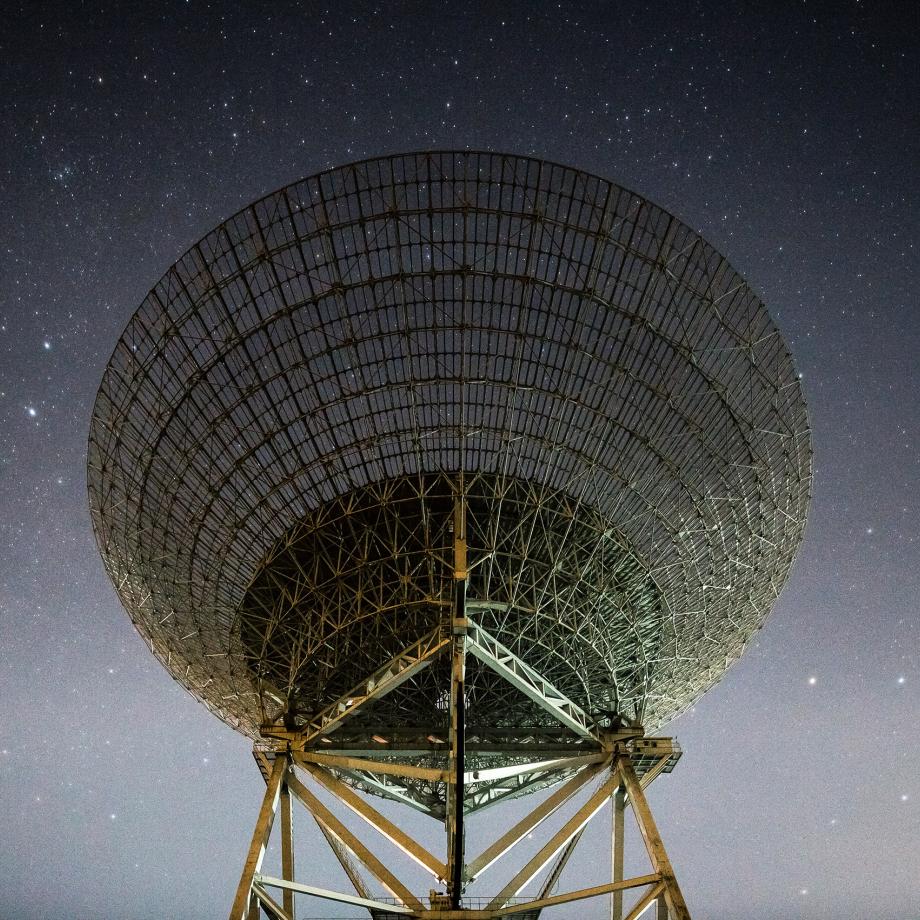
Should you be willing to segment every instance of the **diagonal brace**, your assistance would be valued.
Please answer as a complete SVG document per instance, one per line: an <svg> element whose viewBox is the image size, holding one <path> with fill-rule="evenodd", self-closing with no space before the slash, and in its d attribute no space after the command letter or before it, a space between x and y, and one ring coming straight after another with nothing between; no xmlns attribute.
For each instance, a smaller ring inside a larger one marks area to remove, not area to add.
<svg viewBox="0 0 920 920"><path fill-rule="evenodd" d="M470 620L467 635L467 645L468 651L567 727L583 738L593 741L599 745L603 744L599 727L587 713L506 647L479 626Z"/></svg>
<svg viewBox="0 0 920 920"><path fill-rule="evenodd" d="M649 885L655 885L652 891L660 891L660 876L653 874L582 889L576 890L557 895L546 897L503 908L495 912L495 916L501 917L521 913L525 913L535 910L540 910L560 904L591 898L616 891L621 891Z"/></svg>
<svg viewBox="0 0 920 920"><path fill-rule="evenodd" d="M422 911L422 904L338 818L292 774L288 779L289 787L299 801L341 841L380 882L395 897L412 910Z"/></svg>
<svg viewBox="0 0 920 920"><path fill-rule="evenodd" d="M354 792L351 788L321 768L309 763L304 763L300 766L355 813L423 868L432 873L437 881L446 881L446 866L402 830Z"/></svg>
<svg viewBox="0 0 920 920"><path fill-rule="evenodd" d="M264 892L264 886L275 887L354 906L359 906L375 911L381 911L390 914L413 916L413 911L407 907L390 904L374 899L347 895L317 887L266 876L258 876L258 886ZM260 899L264 900L267 895L258 892Z"/></svg>
<svg viewBox="0 0 920 920"><path fill-rule="evenodd" d="M508 883L492 900L488 905L487 910L496 910L503 907L511 897L515 897L566 845L603 807L620 782L618 772L614 771L570 819L550 839L538 852Z"/></svg>
<svg viewBox="0 0 920 920"><path fill-rule="evenodd" d="M253 878L260 871L280 799L282 784L288 769L287 757L279 754L274 761L241 877L230 913L230 920L245 920L249 915Z"/></svg>
<svg viewBox="0 0 920 920"><path fill-rule="evenodd" d="M585 768L557 789L527 815L519 821L467 865L467 876L469 880L475 879L556 811L604 768L605 764L598 764Z"/></svg>
<svg viewBox="0 0 920 920"><path fill-rule="evenodd" d="M301 731L299 741L305 744L335 729L352 716L368 701L379 699L399 686L427 665L450 644L450 638L443 635L441 629L437 628L396 656L342 697L311 718Z"/></svg>

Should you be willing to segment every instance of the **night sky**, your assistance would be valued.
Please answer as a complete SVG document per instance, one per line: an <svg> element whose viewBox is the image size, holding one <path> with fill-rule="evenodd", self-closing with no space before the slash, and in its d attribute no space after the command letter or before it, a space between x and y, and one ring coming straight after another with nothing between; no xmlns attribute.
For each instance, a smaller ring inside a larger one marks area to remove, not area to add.
<svg viewBox="0 0 920 920"><path fill-rule="evenodd" d="M247 202L302 176L361 157L413 149L469 147L536 155L599 173L652 199L703 233L760 292L791 346L804 382L815 446L814 495L806 537L790 581L765 628L722 682L669 728L686 752L675 773L653 784L649 796L694 918L907 918L920 916L920 406L918 274L920 15L915 3L766 4L422 3L248 6L166 2L104 6L32 4L4 13L0 34L0 195L0 918L225 918L264 787L244 739L210 715L170 678L136 635L103 571L91 531L85 484L86 440L94 395L117 337L150 287L191 243ZM572 886L601 882L605 854L572 871ZM350 914L303 901L301 916ZM606 900L566 916L602 917ZM317 844L301 864L328 865ZM305 843L319 837L303 820Z"/></svg>

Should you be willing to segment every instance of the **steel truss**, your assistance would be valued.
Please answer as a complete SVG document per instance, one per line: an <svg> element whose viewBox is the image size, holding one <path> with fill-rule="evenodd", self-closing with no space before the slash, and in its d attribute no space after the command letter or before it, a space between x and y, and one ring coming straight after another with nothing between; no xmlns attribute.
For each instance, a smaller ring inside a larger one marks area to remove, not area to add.
<svg viewBox="0 0 920 920"><path fill-rule="evenodd" d="M314 720L300 732L266 726L266 735L276 737L256 749L256 759L266 780L266 789L230 917L239 920L264 915L275 920L294 920L294 895L305 895L364 908L377 920L402 916L443 920L495 920L504 916L535 920L545 908L609 894L613 920L634 920L657 900L659 915L686 920L690 917L643 791L654 778L672 769L681 752L670 738L645 738L639 726L603 728L466 616L453 616L447 640L430 639L399 660L416 662L431 648L431 661L442 655L451 658L450 735L446 767L418 767L415 748L407 745L401 760L398 751L365 750L358 756L331 748L339 721L330 720L318 731ZM463 728L463 675L466 655L476 655L520 691L552 713L576 743L558 746L555 757L533 760L531 738L522 738L516 754L532 758L523 763L478 770L466 770ZM353 895L295 880L290 802L296 801L311 815L355 889ZM553 893L587 826L610 803L613 814L611 880L592 887ZM463 816L527 790L552 785L557 787L528 813L468 860ZM386 863L318 797L314 790L323 792L429 874L435 887L426 899L410 889ZM356 789L382 794L444 820L448 855L442 860L370 804ZM492 897L475 900L465 897L467 887L488 873L518 845L556 815L575 809L528 861L496 885ZM633 878L623 878L624 812L632 808L650 861L651 873ZM276 816L280 816L282 877L263 875L262 862ZM461 523L456 532L457 613L462 613L463 552ZM374 705L375 695L388 693L388 682L382 679L358 701L355 696L348 712ZM640 899L624 914L623 893L640 889ZM439 809L426 809L417 784L427 784L427 800L440 800ZM536 897L522 898L522 891L539 877L543 879ZM372 896L373 885L387 894Z"/></svg>
<svg viewBox="0 0 920 920"><path fill-rule="evenodd" d="M630 190L578 170L525 157L474 151L406 153L350 164L295 183L248 206L199 241L158 282L129 322L108 364L93 410L87 469L92 521L108 572L135 625L173 676L231 726L258 741L261 723L312 718L389 658L430 633L452 606L450 501L456 476L467 476L470 565L466 598L489 633L585 710L627 712L655 731L691 704L740 656L780 591L802 536L811 478L810 440L801 386L784 340L746 281L691 228ZM481 683L473 661L466 678L471 714L487 725L507 714L503 680ZM417 702L396 687L378 707L389 727L410 727ZM530 699L523 695L509 725L533 725ZM426 668L418 679L431 688L443 679Z"/></svg>
<svg viewBox="0 0 920 920"><path fill-rule="evenodd" d="M680 756L669 739L644 738L691 705L743 652L781 590L802 537L811 484L811 447L802 389L784 340L751 287L697 233L649 201L602 178L552 163L492 152L445 151L402 154L355 163L294 183L250 205L195 244L160 280L131 319L109 362L93 409L87 469L91 516L105 566L132 621L170 673L220 718L255 741L268 786L232 915L293 916L295 894L331 896L383 915L535 916L545 906L606 892L616 918L629 885L645 891L629 916L661 896L678 919L687 914L640 788ZM589 796L528 864L504 881L476 915L464 890L521 839L509 831L467 862L466 816L548 787L556 787L523 824L534 828L581 795ZM611 799L615 840L631 805L654 869L644 880L623 880L621 848L613 847L611 882L583 892L552 894L589 821ZM295 799L311 813L356 890L346 897L294 882L292 811ZM316 795L317 786L422 866L446 891L424 905ZM405 804L445 824L446 857L428 852L364 801L365 792ZM284 878L261 875L261 856L280 814ZM541 896L518 905L524 885L543 877ZM365 872L388 892L392 905L371 895Z"/></svg>

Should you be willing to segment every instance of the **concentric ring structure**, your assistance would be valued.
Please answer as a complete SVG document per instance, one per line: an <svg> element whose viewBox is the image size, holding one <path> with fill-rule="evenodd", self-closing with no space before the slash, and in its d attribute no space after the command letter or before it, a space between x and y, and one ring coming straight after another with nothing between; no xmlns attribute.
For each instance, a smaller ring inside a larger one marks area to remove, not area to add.
<svg viewBox="0 0 920 920"><path fill-rule="evenodd" d="M694 230L633 192L578 170L519 156L463 151L398 155L344 166L292 184L246 207L195 244L158 282L129 322L106 369L92 418L88 476L95 535L110 576L137 629L174 677L231 726L256 739L265 723L302 727L399 653L449 623L454 594L453 528L458 494L466 506L468 557L467 612L483 630L590 715L618 713L657 728L690 705L739 657L781 590L803 533L810 484L810 441L799 379L781 335L748 284ZM356 735L443 725L446 662L421 671L348 725ZM546 724L547 712L473 659L466 677L467 730L511 734Z"/></svg>

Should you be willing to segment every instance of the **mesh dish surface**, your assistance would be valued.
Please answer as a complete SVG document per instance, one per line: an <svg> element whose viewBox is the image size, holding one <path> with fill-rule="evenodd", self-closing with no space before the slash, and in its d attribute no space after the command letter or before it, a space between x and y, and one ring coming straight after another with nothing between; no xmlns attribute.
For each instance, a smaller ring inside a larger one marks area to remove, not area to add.
<svg viewBox="0 0 920 920"><path fill-rule="evenodd" d="M414 507L401 517L444 537L425 509L461 473L479 489L470 564L499 573L477 587L483 624L591 712L615 703L657 728L690 705L738 658L781 590L802 537L810 491L811 446L802 391L787 347L760 300L717 251L678 219L629 190L575 169L519 156L467 151L404 154L347 165L292 184L250 205L195 244L158 282L129 322L107 366L94 408L87 456L90 504L98 545L115 588L136 627L171 673L224 721L255 739L261 721L277 716L279 692L318 706L319 690L305 691L312 666L331 668L342 685L365 678L374 648L355 656L353 645L383 634L380 656L422 629L393 597L367 590L356 557L300 580L300 604L264 598L272 558L290 573L295 545L325 555L361 521L400 521L384 507L395 493ZM432 546L416 545L413 571L428 618L437 617L444 579ZM319 535L314 522L356 507L365 517ZM498 710L501 692L483 678L479 706ZM396 537L379 569L399 569ZM398 697L386 717L400 720ZM348 631L348 609L362 628Z"/></svg>

